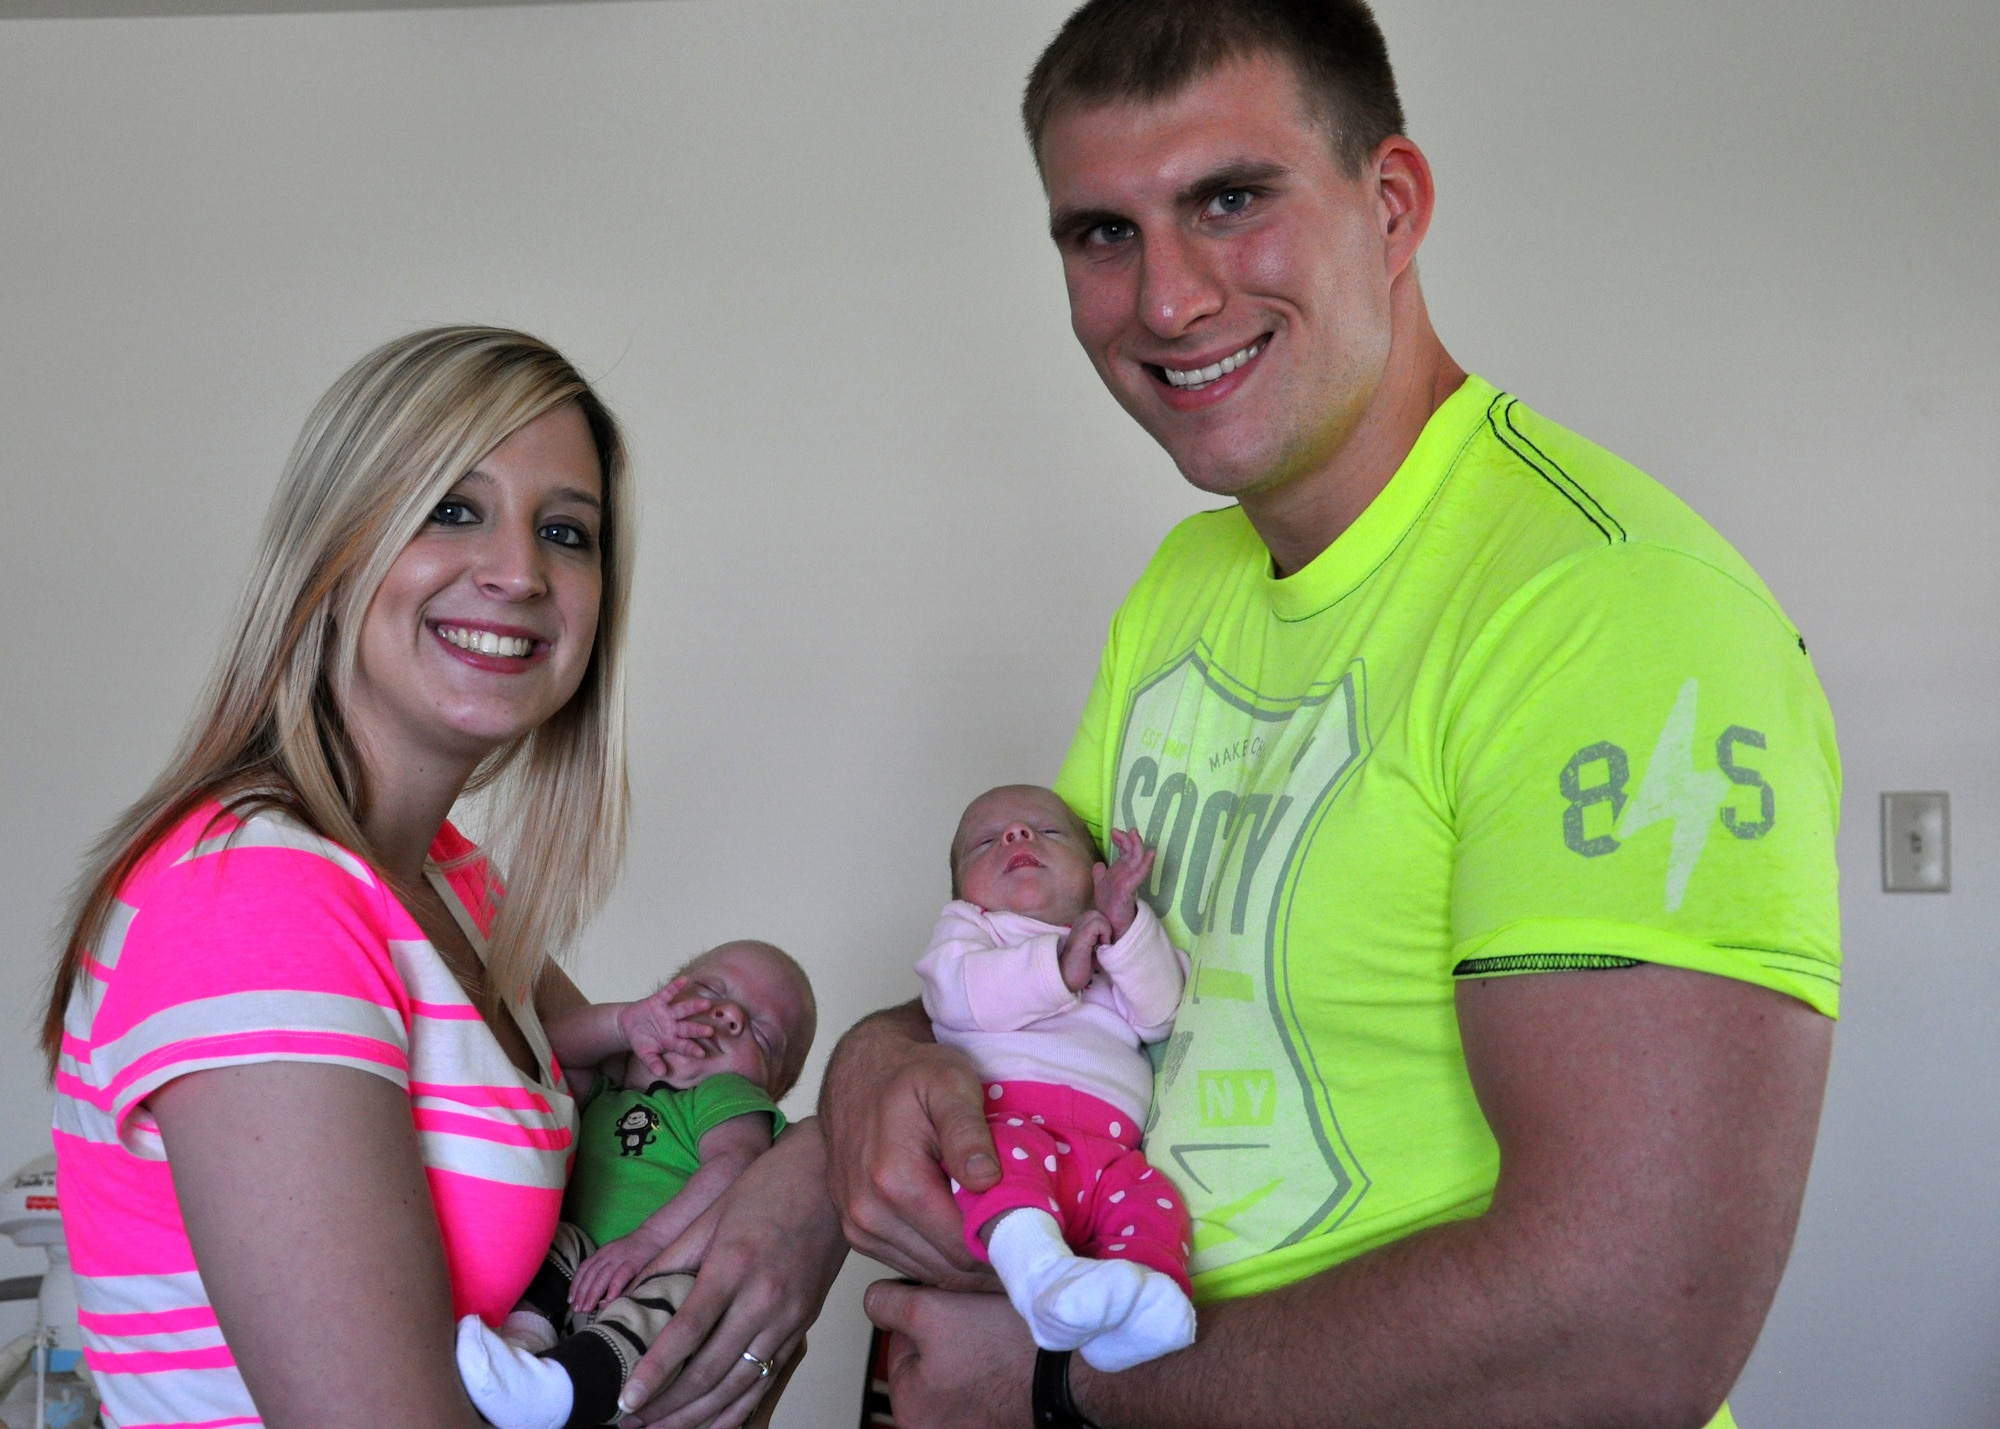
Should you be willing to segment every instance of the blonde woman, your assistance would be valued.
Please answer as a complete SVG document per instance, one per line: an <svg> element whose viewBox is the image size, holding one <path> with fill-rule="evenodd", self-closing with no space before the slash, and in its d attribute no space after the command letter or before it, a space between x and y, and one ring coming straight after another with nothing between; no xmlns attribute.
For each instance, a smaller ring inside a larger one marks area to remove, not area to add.
<svg viewBox="0 0 2000 1429"><path fill-rule="evenodd" d="M112 1422L130 1425L476 1425L450 1352L456 1315L504 1316L538 1265L557 1219L574 1118L539 1020L583 1000L548 957L584 923L607 891L622 851L625 808L621 642L630 562L623 446L614 419L570 363L537 339L497 329L448 327L389 342L345 373L308 420L273 504L259 558L218 671L170 767L102 840L80 885L43 1030L54 1078L60 1182L89 1362ZM740 1421L762 1387L754 1365L792 1349L808 1311L803 1290L775 1308L766 1295L705 1349L698 1423L726 1410ZM486 857L446 820L463 792L489 786L506 898ZM742 1277L703 1293L730 1303Z"/></svg>

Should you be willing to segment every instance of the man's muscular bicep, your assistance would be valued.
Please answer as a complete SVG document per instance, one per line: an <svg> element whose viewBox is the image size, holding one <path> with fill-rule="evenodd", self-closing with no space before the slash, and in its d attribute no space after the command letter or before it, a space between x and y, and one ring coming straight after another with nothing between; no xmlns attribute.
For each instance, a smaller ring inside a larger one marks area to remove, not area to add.
<svg viewBox="0 0 2000 1429"><path fill-rule="evenodd" d="M1499 1145L1501 1164L1489 1218L1533 1238L1549 1261L1544 1272L1571 1287L1568 1313L1596 1323L1569 1327L1601 1342L1608 1326L1624 1326L1625 1345L1601 1345L1597 1362L1632 1380L1634 1391L1720 1404L1755 1343L1789 1252L1811 1157L1830 1054L1832 1023L1802 1003L1754 984L1674 968L1645 965L1629 969L1474 980L1460 984L1456 1003L1470 1080Z"/></svg>

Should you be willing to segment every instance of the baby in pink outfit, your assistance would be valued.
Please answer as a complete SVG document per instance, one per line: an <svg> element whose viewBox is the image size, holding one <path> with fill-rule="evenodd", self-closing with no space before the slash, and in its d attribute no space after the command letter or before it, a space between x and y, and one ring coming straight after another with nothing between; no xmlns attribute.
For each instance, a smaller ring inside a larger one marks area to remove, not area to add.
<svg viewBox="0 0 2000 1429"><path fill-rule="evenodd" d="M1136 895L1154 859L1135 832L1113 831L1118 862L1106 867L1086 826L1052 790L1006 785L978 797L963 814L951 850L954 892L917 967L937 1041L963 1049L986 1085L988 1120L1004 1172L998 1185L977 1194L954 1184L971 1253L990 1262L1042 1349L1076 1349L1097 1369L1117 1371L1193 1343L1196 1318L1188 1295L1189 1214L1169 1179L1147 1163L1138 1145L1152 1094L1152 1065L1141 1047L1169 1036L1189 964Z"/></svg>

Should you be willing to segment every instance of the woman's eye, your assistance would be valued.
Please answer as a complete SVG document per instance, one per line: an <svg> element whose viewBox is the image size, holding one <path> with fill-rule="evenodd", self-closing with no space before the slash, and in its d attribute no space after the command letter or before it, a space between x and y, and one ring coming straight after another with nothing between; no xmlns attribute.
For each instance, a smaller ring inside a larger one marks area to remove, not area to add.
<svg viewBox="0 0 2000 1429"><path fill-rule="evenodd" d="M539 533L542 538L556 544L579 550L588 549L591 543L589 534L580 527L566 522L544 524Z"/></svg>
<svg viewBox="0 0 2000 1429"><path fill-rule="evenodd" d="M470 524L478 519L469 503L456 498L446 498L433 509L429 518L433 523L441 525L457 525Z"/></svg>

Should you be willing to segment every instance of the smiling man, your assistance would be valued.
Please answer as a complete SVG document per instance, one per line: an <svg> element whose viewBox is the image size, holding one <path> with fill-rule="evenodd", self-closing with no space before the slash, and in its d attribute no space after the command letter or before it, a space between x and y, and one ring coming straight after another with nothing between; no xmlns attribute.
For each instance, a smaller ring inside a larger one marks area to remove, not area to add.
<svg viewBox="0 0 2000 1429"><path fill-rule="evenodd" d="M1175 1030L1158 1062L1147 1155L1176 1179L1192 1212L1198 1343L1115 1376L1036 1348L1003 1299L979 1294L940 1163L973 1190L996 1178L975 1076L906 1007L863 1022L838 1050L823 1091L832 1190L854 1245L940 1288L873 1287L868 1311L891 1332L892 1396L902 1425L1147 1425L1729 1425L1724 1398L1753 1347L1789 1251L1815 1133L1840 985L1833 832L1839 779L1830 717L1799 634L1739 555L1650 479L1456 366L1431 326L1414 266L1435 202L1429 165L1405 129L1381 34L1360 0L1094 0L1074 15L1036 66L1024 104L1079 339L1108 389L1199 488L1232 502L1177 527L1120 609L1058 789L1096 833L1136 826L1158 855L1145 895L1194 964Z"/></svg>

